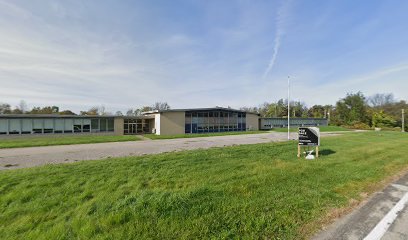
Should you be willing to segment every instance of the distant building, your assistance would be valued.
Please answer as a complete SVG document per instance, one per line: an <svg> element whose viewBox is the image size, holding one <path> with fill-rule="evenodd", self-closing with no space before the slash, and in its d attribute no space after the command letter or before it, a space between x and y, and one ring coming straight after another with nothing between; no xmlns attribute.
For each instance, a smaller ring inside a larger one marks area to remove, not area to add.
<svg viewBox="0 0 408 240"><path fill-rule="evenodd" d="M128 135L150 133L154 133L158 135L165 135L199 133L229 132L234 131L263 130L270 129L274 127L285 127L287 123L287 119L265 118L260 118L258 113L247 112L228 108L217 107L215 108L179 109L146 112L139 116L135 117L131 116L85 116L69 115L15 114L6 114L0 115L0 135L46 134L105 134ZM291 124L298 126L312 126L327 125L327 119L291 119Z"/></svg>

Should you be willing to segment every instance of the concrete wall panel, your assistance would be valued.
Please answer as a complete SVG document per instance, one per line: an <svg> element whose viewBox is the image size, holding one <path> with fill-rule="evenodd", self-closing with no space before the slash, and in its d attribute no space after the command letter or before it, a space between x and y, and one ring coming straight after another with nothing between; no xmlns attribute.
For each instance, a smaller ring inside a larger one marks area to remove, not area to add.
<svg viewBox="0 0 408 240"><path fill-rule="evenodd" d="M160 114L160 129L159 133L156 134L160 135L165 135L184 134L185 132L185 112L164 112Z"/></svg>
<svg viewBox="0 0 408 240"><path fill-rule="evenodd" d="M114 131L115 135L124 135L124 119L122 118L114 118Z"/></svg>
<svg viewBox="0 0 408 240"><path fill-rule="evenodd" d="M247 113L246 116L246 124L247 130L252 131L260 130L259 129L259 116L255 114Z"/></svg>

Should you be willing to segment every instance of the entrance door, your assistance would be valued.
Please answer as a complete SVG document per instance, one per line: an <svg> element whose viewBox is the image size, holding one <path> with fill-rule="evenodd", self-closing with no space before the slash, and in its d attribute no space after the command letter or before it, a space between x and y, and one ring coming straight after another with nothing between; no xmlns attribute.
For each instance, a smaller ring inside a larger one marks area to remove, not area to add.
<svg viewBox="0 0 408 240"><path fill-rule="evenodd" d="M135 123L129 123L129 134L137 134L137 124Z"/></svg>

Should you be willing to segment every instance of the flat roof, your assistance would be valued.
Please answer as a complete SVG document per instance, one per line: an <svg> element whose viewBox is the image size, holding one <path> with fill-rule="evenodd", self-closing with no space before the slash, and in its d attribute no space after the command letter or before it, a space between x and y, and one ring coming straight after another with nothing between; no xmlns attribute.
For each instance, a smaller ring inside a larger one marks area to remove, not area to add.
<svg viewBox="0 0 408 240"><path fill-rule="evenodd" d="M154 117L146 116L126 116L106 115L69 115L49 114L0 114L0 118L116 118L137 119L149 119Z"/></svg>
<svg viewBox="0 0 408 240"><path fill-rule="evenodd" d="M215 107L211 108L201 108L183 109L177 109L161 110L157 110L145 112L141 113L146 115L151 114L167 112L180 112L199 111L217 111L215 110L230 111L236 112L247 113L252 114L259 115L258 113L250 112L236 109L221 107Z"/></svg>

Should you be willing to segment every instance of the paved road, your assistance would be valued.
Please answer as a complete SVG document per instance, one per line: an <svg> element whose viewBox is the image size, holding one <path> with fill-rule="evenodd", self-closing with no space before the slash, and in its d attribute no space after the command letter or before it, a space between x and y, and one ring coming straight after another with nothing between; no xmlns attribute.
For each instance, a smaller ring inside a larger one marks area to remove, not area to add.
<svg viewBox="0 0 408 240"><path fill-rule="evenodd" d="M345 240L363 239L370 240L376 239L391 240L408 239L408 210L406 205L408 198L408 174L391 184L382 191L375 193L366 203L355 210L351 213L340 219L312 239L317 240L330 240L334 239Z"/></svg>
<svg viewBox="0 0 408 240"><path fill-rule="evenodd" d="M203 148L219 147L244 144L251 144L264 143L278 141L283 141L287 139L287 133L270 132L270 133L235 135L211 137L189 138L161 140L139 141L89 144L54 146L6 149L0 149L0 170L32 167L46 164L61 163L66 163L84 160L96 160L110 158L110 157L133 156L152 154L175 151L187 150ZM297 138L297 134L293 133L290 137L294 139Z"/></svg>

